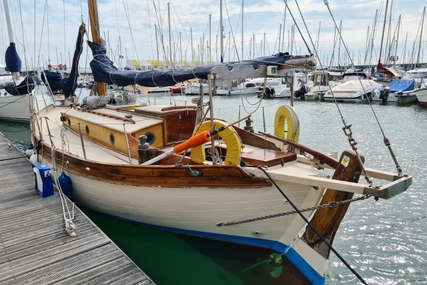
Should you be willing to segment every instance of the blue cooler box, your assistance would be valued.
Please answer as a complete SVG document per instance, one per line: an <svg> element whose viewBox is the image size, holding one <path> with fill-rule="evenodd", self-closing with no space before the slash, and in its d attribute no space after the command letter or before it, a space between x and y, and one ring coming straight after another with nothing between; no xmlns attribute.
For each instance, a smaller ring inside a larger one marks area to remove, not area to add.
<svg viewBox="0 0 427 285"><path fill-rule="evenodd" d="M53 189L53 183L51 173L51 169L47 166L43 164L35 163L33 163L33 170L35 174L35 188L37 193L42 197L46 197L50 196L54 194Z"/></svg>

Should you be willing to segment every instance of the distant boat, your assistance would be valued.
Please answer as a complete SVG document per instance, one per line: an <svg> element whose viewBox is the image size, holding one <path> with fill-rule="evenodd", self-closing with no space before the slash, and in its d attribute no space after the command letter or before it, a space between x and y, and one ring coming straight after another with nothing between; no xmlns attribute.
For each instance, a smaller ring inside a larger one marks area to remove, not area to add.
<svg viewBox="0 0 427 285"><path fill-rule="evenodd" d="M230 80L226 81L226 83L223 88L219 88L215 91L215 95L220 96L246 95L256 95L260 88L256 83L250 80L244 80L246 79L240 80L241 79L237 80Z"/></svg>
<svg viewBox="0 0 427 285"><path fill-rule="evenodd" d="M34 81L32 77L20 77L21 65L21 61L16 49L15 42L14 44L8 1L3 1L4 5L4 9L9 36L10 44L7 49L5 54L6 64L5 70L10 71L9 75L4 73L1 77L3 82L0 85L0 120L19 122L29 122L30 118L30 106L32 98L32 94L34 87Z"/></svg>
<svg viewBox="0 0 427 285"><path fill-rule="evenodd" d="M187 80L184 85L184 91L185 95L199 95L200 93L204 95L208 95L209 93L209 85L201 80Z"/></svg>
<svg viewBox="0 0 427 285"><path fill-rule="evenodd" d="M277 78L271 77L273 78L257 78L250 81L253 82L258 86L259 86L259 90L257 93L258 97L264 96L263 97L263 98L270 99L277 99L290 98L291 96L291 92L290 88L286 82L286 79L283 77ZM266 91L268 91L264 88L264 84L266 84L267 88L269 85L271 89L274 89L274 93L270 94L270 98L268 95Z"/></svg>
<svg viewBox="0 0 427 285"><path fill-rule="evenodd" d="M177 84L176 86L170 87L170 91L172 94L173 95L182 95L185 90L185 86L181 84Z"/></svg>
<svg viewBox="0 0 427 285"><path fill-rule="evenodd" d="M427 68L417 68L419 69L415 69L407 71L405 77L409 78L413 78L415 81L416 89L415 87L414 93L419 103L424 106L427 106Z"/></svg>
<svg viewBox="0 0 427 285"><path fill-rule="evenodd" d="M328 101L347 102L354 103L365 102L369 99L370 100L375 97L379 97L380 89L384 86L370 79L367 79L367 74L360 72L355 72L351 73L343 73L343 82L338 84L330 89L331 90L326 91L323 97L324 101Z"/></svg>
<svg viewBox="0 0 427 285"><path fill-rule="evenodd" d="M407 79L403 78L405 79L393 79L391 83L388 85L390 88L390 93L394 96L396 103L401 104L406 104L416 102L417 100L416 96L414 92L416 88L415 87L415 80L413 79Z"/></svg>
<svg viewBox="0 0 427 285"><path fill-rule="evenodd" d="M427 87L423 88L420 88L415 91L414 92L417 99L420 104L427 107Z"/></svg>
<svg viewBox="0 0 427 285"><path fill-rule="evenodd" d="M419 101L418 97L422 96L423 92L421 89L427 87L427 68L421 68L419 69L413 69L406 72L405 76L401 79L394 79L387 85L388 89L388 94L387 98L382 98L381 93L379 99L383 102L395 102L399 104L404 104L413 103ZM383 89L381 92L384 92Z"/></svg>
<svg viewBox="0 0 427 285"><path fill-rule="evenodd" d="M324 95L330 88L335 86L339 84L339 82L342 78L342 72L331 71L325 70L317 70L309 73L312 78L313 84L309 85L305 96L305 100L323 100Z"/></svg>

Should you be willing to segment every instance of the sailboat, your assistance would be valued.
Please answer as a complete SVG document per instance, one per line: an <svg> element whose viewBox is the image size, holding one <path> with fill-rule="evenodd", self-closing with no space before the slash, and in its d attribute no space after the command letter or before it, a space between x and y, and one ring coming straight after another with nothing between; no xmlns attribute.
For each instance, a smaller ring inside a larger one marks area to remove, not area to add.
<svg viewBox="0 0 427 285"><path fill-rule="evenodd" d="M0 86L0 120L19 122L30 122L30 105L32 92L34 88L34 82L32 77L21 78L20 74L21 68L21 61L16 49L16 46L14 41L8 2L7 0L3 0L4 9L6 18L8 32L10 43L5 53L6 67L4 69L10 73L2 75L3 82ZM9 80L5 80L8 76L10 74Z"/></svg>
<svg viewBox="0 0 427 285"><path fill-rule="evenodd" d="M215 117L211 90L208 104L203 104L203 96L187 105L142 105L136 103L131 93L107 94L105 85L113 82L121 87L136 83L142 86L167 86L195 78L207 81L210 86L215 86L217 80L231 80L241 78L288 77L296 66L315 66L317 60L310 55L294 56L284 52L248 61L199 66L194 68L157 71L117 71L102 45L96 1L89 1L92 41L87 41L95 58L90 63L97 86L97 95L84 98L82 102L63 100L37 111L32 122L32 140L35 152L31 158L51 167L58 189L63 187L61 177L68 177L71 182L70 196L79 205L107 216L143 226L189 235L239 244L252 248L261 248L269 252L259 260L254 260L254 268L267 264L273 275L284 283L291 279L296 284L324 284L333 239L351 201L372 197L388 199L408 189L412 182L412 177L399 171L395 173L367 168L363 164L364 158L353 151L344 151L339 159L318 151L299 143L299 119L294 109L286 104L277 108L274 134L253 131L250 114L232 123ZM78 38L72 68L76 68L83 41ZM380 182L358 183L360 175L374 178ZM245 120L245 128L238 127L236 123Z"/></svg>

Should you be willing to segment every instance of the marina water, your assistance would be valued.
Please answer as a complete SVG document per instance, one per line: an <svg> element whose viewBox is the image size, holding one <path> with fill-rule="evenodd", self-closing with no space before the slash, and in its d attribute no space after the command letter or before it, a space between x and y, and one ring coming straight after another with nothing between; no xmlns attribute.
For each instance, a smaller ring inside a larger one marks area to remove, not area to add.
<svg viewBox="0 0 427 285"><path fill-rule="evenodd" d="M343 120L351 125L352 135L356 142L359 153L366 157L365 167L380 167L396 172L396 166L384 141L383 133L390 140L392 150L402 171L413 176L413 183L409 190L389 200L376 200L372 198L352 203L338 231L333 245L336 250L368 284L427 284L427 242L427 198L425 194L427 186L427 152L424 147L427 140L427 109L416 104L397 107L394 102L383 106L376 102L372 104L338 104L324 102L296 101L294 105L301 124L300 142L320 151L332 152L350 149L347 136L343 132ZM231 284L277 284L264 265L242 272L242 270L255 264L253 256L239 246L148 229L109 219L90 212L85 213L146 273L159 285L192 284ZM255 111L251 118L254 129L273 133L275 110L282 104L289 104L290 100L264 100L260 103L255 96L214 97L215 116L233 121ZM24 152L30 142L30 133L28 124L0 122L0 131ZM332 252L326 284L361 284L358 280ZM156 104L189 104L194 97L186 96L157 96L155 97L140 97L141 103Z"/></svg>

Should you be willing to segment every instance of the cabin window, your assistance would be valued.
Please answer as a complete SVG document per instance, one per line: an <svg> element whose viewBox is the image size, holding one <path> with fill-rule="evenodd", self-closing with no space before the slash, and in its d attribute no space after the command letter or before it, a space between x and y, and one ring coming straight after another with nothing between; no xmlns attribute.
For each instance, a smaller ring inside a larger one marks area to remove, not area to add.
<svg viewBox="0 0 427 285"><path fill-rule="evenodd" d="M90 133L90 131L88 125L86 125L85 130L87 135L91 134Z"/></svg>
<svg viewBox="0 0 427 285"><path fill-rule="evenodd" d="M154 133L150 132L146 132L148 133L145 133L145 135L147 138L146 142L147 140L147 144L148 142L151 146L154 143L156 138L155 137Z"/></svg>
<svg viewBox="0 0 427 285"><path fill-rule="evenodd" d="M68 123L68 124L71 128L71 121L68 117L68 121L67 119Z"/></svg>
<svg viewBox="0 0 427 285"><path fill-rule="evenodd" d="M113 146L115 143L115 138L113 133L110 133L110 142Z"/></svg>

